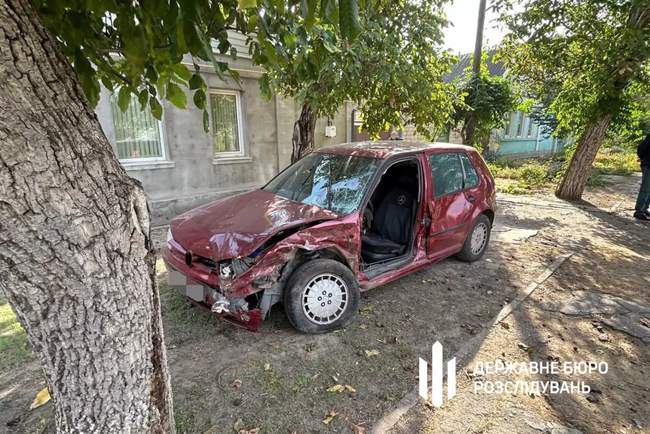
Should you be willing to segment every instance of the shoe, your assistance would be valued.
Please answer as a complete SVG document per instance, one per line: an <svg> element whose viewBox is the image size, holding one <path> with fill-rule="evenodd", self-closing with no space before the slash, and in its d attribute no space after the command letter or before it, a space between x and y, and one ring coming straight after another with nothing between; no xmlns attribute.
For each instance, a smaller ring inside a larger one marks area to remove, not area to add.
<svg viewBox="0 0 650 434"><path fill-rule="evenodd" d="M644 211L644 214L649 217L650 217L650 211Z"/></svg>
<svg viewBox="0 0 650 434"><path fill-rule="evenodd" d="M635 218L639 220L648 221L650 221L650 215L647 214L647 213L639 211L636 211L633 216Z"/></svg>

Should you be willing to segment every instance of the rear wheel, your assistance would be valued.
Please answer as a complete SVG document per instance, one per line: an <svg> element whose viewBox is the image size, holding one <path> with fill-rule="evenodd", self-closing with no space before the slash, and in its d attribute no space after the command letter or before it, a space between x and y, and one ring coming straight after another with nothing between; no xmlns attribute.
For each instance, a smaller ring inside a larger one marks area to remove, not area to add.
<svg viewBox="0 0 650 434"><path fill-rule="evenodd" d="M486 215L482 214L475 220L474 225L467 237L461 251L457 256L461 260L468 262L473 262L478 260L482 257L486 250L490 239L491 229L491 224L490 220Z"/></svg>
<svg viewBox="0 0 650 434"><path fill-rule="evenodd" d="M323 333L343 327L353 319L358 308L360 296L358 285L355 276L347 267L339 262L329 259L315 259L302 265L294 272L289 280L284 292L284 305L287 316L291 324L301 332L314 334Z"/></svg>

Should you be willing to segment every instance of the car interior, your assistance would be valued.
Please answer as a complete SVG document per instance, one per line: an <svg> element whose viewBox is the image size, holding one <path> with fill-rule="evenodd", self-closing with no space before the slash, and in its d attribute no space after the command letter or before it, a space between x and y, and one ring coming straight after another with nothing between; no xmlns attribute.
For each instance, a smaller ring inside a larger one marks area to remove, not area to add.
<svg viewBox="0 0 650 434"><path fill-rule="evenodd" d="M365 266L391 261L405 255L409 252L413 239L413 232L418 203L420 183L418 165L417 160L408 160L395 163L384 174L375 189L363 212L362 241L361 257Z"/></svg>

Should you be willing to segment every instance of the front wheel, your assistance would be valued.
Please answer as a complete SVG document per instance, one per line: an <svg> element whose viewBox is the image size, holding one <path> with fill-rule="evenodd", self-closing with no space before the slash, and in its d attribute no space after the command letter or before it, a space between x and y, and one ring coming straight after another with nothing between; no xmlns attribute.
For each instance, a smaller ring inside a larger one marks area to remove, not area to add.
<svg viewBox="0 0 650 434"><path fill-rule="evenodd" d="M298 330L304 333L316 334L323 333L343 327L353 319L359 306L360 294L358 285L355 277L349 268L339 262L329 259L316 259L307 262L299 267L291 276L284 291L284 305L287 316L291 324Z"/></svg>
<svg viewBox="0 0 650 434"><path fill-rule="evenodd" d="M478 260L482 257L486 250L490 239L491 229L491 224L490 219L485 215L483 214L478 216L474 223L474 225L467 237L461 251L457 256L461 260L468 262L473 262Z"/></svg>

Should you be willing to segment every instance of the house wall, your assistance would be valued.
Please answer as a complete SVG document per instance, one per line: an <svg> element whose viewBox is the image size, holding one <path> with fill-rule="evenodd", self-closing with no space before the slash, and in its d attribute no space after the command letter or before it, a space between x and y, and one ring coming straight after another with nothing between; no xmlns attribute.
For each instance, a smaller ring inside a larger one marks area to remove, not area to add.
<svg viewBox="0 0 650 434"><path fill-rule="evenodd" d="M261 72L251 66L251 62L244 57L231 62L231 68L238 70L241 78L239 84L231 78L224 81L217 76L210 65L201 65L201 73L210 89L218 89L236 91L240 94L244 156L218 158L214 156L212 136L203 130L202 111L194 107L190 93L186 89L188 105L186 109L179 109L166 102L163 106L162 133L165 159L143 163L123 163L129 175L141 181L149 199L154 225L165 224L177 215L202 204L227 196L260 187L281 170L289 165L292 149L293 125L299 114L299 108L293 100L275 97L269 101L262 97L258 82ZM316 148L349 141L349 105L345 104L331 121L337 128L337 137L329 138L324 136L327 119L319 119L316 128ZM100 101L96 109L97 116L109 141L115 144L115 134L110 101L110 92L102 88Z"/></svg>
<svg viewBox="0 0 650 434"><path fill-rule="evenodd" d="M496 153L497 157L523 157L549 155L560 151L562 147L555 138L552 137L546 132L528 116L524 113L517 111L509 114L509 118L505 127L496 131L496 141L498 145Z"/></svg>

